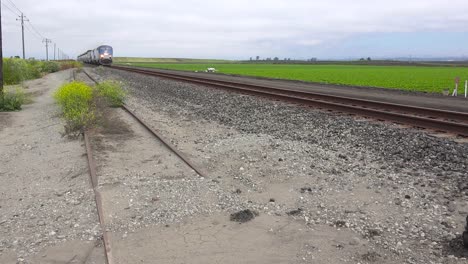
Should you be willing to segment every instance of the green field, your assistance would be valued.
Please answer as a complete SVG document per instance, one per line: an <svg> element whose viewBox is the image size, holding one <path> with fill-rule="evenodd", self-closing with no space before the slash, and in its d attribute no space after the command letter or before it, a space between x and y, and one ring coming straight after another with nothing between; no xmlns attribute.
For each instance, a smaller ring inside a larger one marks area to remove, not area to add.
<svg viewBox="0 0 468 264"><path fill-rule="evenodd" d="M148 63L136 62L134 63L126 63L125 65L155 68L191 71L203 71L210 67L214 67L220 73L273 78L306 81L320 83L387 88L426 92L440 93L446 89L454 90L454 78L459 76L463 84L468 77L468 67L438 67L416 66L387 66L365 65L308 65L278 64L224 63L219 64L211 63ZM464 84L458 89L460 94L462 91Z"/></svg>

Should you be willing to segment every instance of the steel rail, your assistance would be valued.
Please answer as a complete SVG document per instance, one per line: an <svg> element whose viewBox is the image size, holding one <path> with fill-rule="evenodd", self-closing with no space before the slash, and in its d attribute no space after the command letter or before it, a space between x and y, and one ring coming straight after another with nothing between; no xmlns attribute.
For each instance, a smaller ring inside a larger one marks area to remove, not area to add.
<svg viewBox="0 0 468 264"><path fill-rule="evenodd" d="M181 159L192 169L198 174L201 176L206 178L205 173L195 166L194 163L183 154L174 146L157 132L150 127L125 105L121 107L126 111L133 117L144 127L152 134L157 138L168 148Z"/></svg>
<svg viewBox="0 0 468 264"><path fill-rule="evenodd" d="M171 151L176 155L193 170L200 176L206 178L206 176L205 172L198 168L197 167L192 161L181 152L173 145L159 133L153 129L148 125L132 111L124 104L123 106L122 104L122 109L123 109L127 112L136 120L148 131L160 141ZM89 79L98 84L98 81L96 80L84 70L82 71L87 75Z"/></svg>
<svg viewBox="0 0 468 264"><path fill-rule="evenodd" d="M110 241L108 236L104 219L103 209L102 202L102 198L101 194L98 189L98 182L96 172L96 168L94 158L92 154L92 150L87 131L83 131L83 133L87 155L90 179L92 187L94 192L95 202L98 214L98 217L101 229L102 234L102 238L104 246L104 253L106 261L106 264L113 264L111 253L111 246Z"/></svg>
<svg viewBox="0 0 468 264"><path fill-rule="evenodd" d="M102 202L102 197L100 192L98 189L98 180L97 178L95 161L92 152L93 154L87 130L83 130L82 133L84 140L86 152L88 166L88 170L90 179L90 183L93 190L100 228L101 228L103 245L104 245L104 255L106 264L114 264L112 257L111 252L111 245L110 240L107 233L106 225L104 219L103 207ZM76 78L75 70L72 70L72 80L75 80ZM92 255L92 249L87 257L88 259L91 253Z"/></svg>
<svg viewBox="0 0 468 264"><path fill-rule="evenodd" d="M369 100L310 92L306 92L293 90L288 90L265 86L218 80L172 73L164 73L151 70L118 66L113 65L112 68L144 74L151 75L200 84L219 87L227 89L249 93L262 96L268 96L287 101L316 106L369 117L407 124L418 127L425 128L454 133L464 136L468 136L468 113L420 107Z"/></svg>

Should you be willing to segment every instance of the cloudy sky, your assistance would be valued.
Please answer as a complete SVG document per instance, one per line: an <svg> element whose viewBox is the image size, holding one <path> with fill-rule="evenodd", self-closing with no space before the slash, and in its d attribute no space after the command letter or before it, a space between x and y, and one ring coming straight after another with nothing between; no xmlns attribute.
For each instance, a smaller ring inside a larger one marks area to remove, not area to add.
<svg viewBox="0 0 468 264"><path fill-rule="evenodd" d="M11 2L27 16L31 23L25 23L26 57L45 58L45 47L41 40L42 36L49 38L72 57L101 44L108 44L114 47L114 56L174 57L238 59L247 59L254 56L304 58L316 57L320 59L344 59L364 57L410 57L468 56L468 0L328 0L324 1L308 0L139 0L130 1L112 0L92 1L88 0L2 0L3 47L5 56L21 55L21 26L14 13L19 13ZM49 53L53 58L53 43Z"/></svg>

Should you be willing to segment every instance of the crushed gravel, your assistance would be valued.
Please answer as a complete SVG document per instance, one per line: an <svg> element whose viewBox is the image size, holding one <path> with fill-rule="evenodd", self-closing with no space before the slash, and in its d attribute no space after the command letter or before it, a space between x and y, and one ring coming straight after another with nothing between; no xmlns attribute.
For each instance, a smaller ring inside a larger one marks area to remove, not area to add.
<svg viewBox="0 0 468 264"><path fill-rule="evenodd" d="M171 136L175 144L192 149L194 157L213 156L211 161L202 163L219 176L224 188L230 187L232 197L254 193L268 192L268 198L261 202L253 198L248 201L258 212L300 219L309 227L321 224L350 229L369 242L370 254L361 257L366 262L378 262L391 256L397 256L397 263L465 263L467 255L461 244L461 236L468 211L468 144L461 144L448 139L434 137L421 131L334 114L261 98L232 93L196 85L140 75L106 68L97 68L90 70L101 79L114 79L123 81L132 94L128 104L150 120L156 116L166 123L160 125L167 128L171 126L176 130L192 126L193 133L177 139L175 132ZM274 184L288 183L288 194L293 202L286 202L282 194L269 191ZM214 124L222 127L217 134L210 133L215 129L202 129Z"/></svg>

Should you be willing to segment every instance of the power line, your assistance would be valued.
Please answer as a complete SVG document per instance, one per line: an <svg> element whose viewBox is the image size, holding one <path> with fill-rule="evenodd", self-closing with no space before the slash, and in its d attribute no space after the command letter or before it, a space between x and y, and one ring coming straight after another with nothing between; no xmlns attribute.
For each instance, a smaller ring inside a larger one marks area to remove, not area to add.
<svg viewBox="0 0 468 264"><path fill-rule="evenodd" d="M13 10L7 5L3 2L2 1L2 5L5 7L16 16L20 15L15 11Z"/></svg>
<svg viewBox="0 0 468 264"><path fill-rule="evenodd" d="M20 18L21 22L23 41L23 58L25 57L24 46L24 28L25 26L27 30L31 32L33 36L44 43L45 43L46 47L46 60L48 60L48 47L50 43L53 43L50 39L47 38L42 34L40 32L31 22L30 20L26 19L26 17L22 11L18 8L12 0L0 0L2 5L4 6L11 12L16 16L22 17ZM56 43L54 43L54 58L55 60L55 49ZM62 57L66 57L66 56L62 51ZM28 23L23 23L26 22Z"/></svg>
<svg viewBox="0 0 468 264"><path fill-rule="evenodd" d="M8 9L16 15L17 15L22 12L20 12L14 9L17 9L13 7L10 5L12 4L2 1L2 4Z"/></svg>
<svg viewBox="0 0 468 264"><path fill-rule="evenodd" d="M29 32L30 31L34 37L41 41L42 41L43 37L39 35L26 24L25 23L26 30L27 28Z"/></svg>
<svg viewBox="0 0 468 264"><path fill-rule="evenodd" d="M2 4L7 8L14 14L21 17L21 15L24 13L10 0L5 0L9 2L2 1ZM23 20L27 22L28 22L32 30L39 36L41 40L45 38L34 26L31 22L30 20ZM7 3L10 4L12 7L11 7L5 4ZM13 6L13 8L17 10L14 10L12 8Z"/></svg>
<svg viewBox="0 0 468 264"><path fill-rule="evenodd" d="M20 9L10 0L7 0L13 7L21 13L22 13Z"/></svg>
<svg viewBox="0 0 468 264"><path fill-rule="evenodd" d="M34 31L43 39L46 38L40 33L39 32L33 25L29 20L28 22L29 24Z"/></svg>

